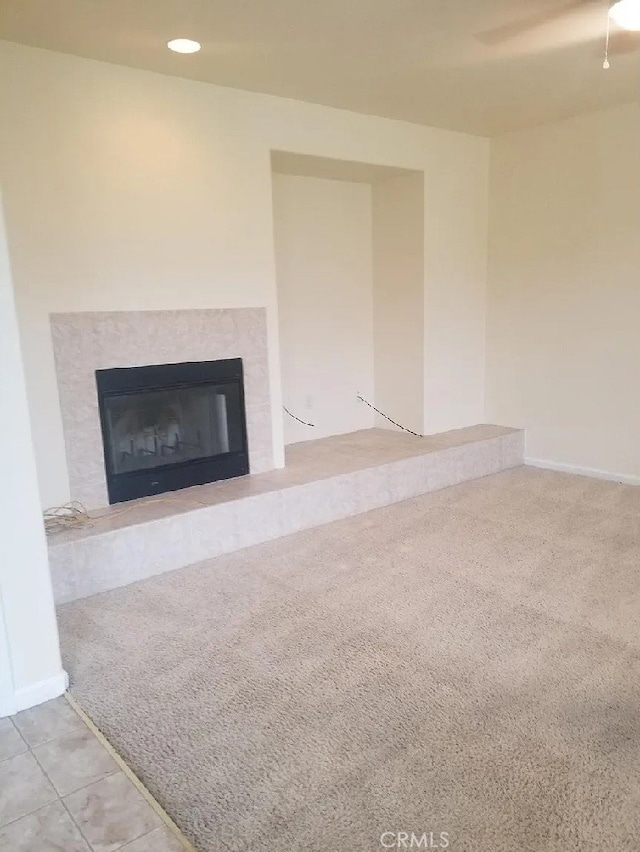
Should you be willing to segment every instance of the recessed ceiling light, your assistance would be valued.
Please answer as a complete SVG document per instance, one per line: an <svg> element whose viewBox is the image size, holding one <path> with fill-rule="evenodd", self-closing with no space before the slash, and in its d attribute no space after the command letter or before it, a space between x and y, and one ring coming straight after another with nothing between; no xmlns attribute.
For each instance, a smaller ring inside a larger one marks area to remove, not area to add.
<svg viewBox="0 0 640 852"><path fill-rule="evenodd" d="M620 0L611 7L609 13L610 17L622 28L632 31L640 31L640 0Z"/></svg>
<svg viewBox="0 0 640 852"><path fill-rule="evenodd" d="M199 42L189 39L179 38L171 40L167 43L167 47L171 50L179 53L188 54L197 52L201 49L201 45Z"/></svg>

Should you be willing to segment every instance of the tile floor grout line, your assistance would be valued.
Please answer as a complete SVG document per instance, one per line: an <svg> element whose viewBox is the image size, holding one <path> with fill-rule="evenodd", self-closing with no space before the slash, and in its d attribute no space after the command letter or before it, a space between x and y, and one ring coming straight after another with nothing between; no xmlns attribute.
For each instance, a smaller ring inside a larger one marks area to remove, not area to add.
<svg viewBox="0 0 640 852"><path fill-rule="evenodd" d="M87 843L91 852L99 852L83 831L80 825L73 815L63 797L60 797L60 801L83 838ZM155 826L154 828L141 834L126 840L125 842L114 849L113 852L118 852L123 849L128 845L137 841L147 836L160 826ZM66 795L71 796L78 792L85 790L94 785L100 783L104 778L91 782L86 786ZM125 774L129 781L132 780L128 777L119 766L116 771L111 773L105 777L110 777L119 773ZM102 841L97 841L97 843L102 843ZM101 743L102 747L107 748ZM92 732L95 737L95 732Z"/></svg>
<svg viewBox="0 0 640 852"><path fill-rule="evenodd" d="M62 797L59 797L59 800L63 807L65 811L68 815L72 823L77 829L80 835L86 843L88 847L91 852L95 852L95 849L83 831L81 827L74 817L66 803Z"/></svg>
<svg viewBox="0 0 640 852"><path fill-rule="evenodd" d="M196 848L185 836L177 825L157 801L109 742L85 712L77 703L68 690L64 696L71 707L92 732L101 744L111 756L119 767L169 830L177 837L186 852L197 852Z"/></svg>
<svg viewBox="0 0 640 852"><path fill-rule="evenodd" d="M0 831L4 831L4 829L13 825L21 820L34 815L61 800L57 795L55 799L38 806L36 809L21 815L1 824L0 825Z"/></svg>
<svg viewBox="0 0 640 852"><path fill-rule="evenodd" d="M33 747L29 749L41 770L53 788L59 802L67 814L91 852L96 852L93 846L83 831L81 826L76 820L67 805L62 794L57 789L53 781L39 759ZM89 786L95 782L91 782L77 789L64 795L71 795ZM55 742L56 739L61 739L69 734L66 734L47 742ZM108 774L110 775L114 774L119 770L117 769ZM46 742L41 745L46 745ZM39 745L34 748L39 748ZM49 805L53 804L52 801Z"/></svg>
<svg viewBox="0 0 640 852"><path fill-rule="evenodd" d="M27 746L24 751L17 752L13 754L6 757L0 758L0 765L14 758L25 754L31 750Z"/></svg>
<svg viewBox="0 0 640 852"><path fill-rule="evenodd" d="M35 749L49 744L72 734L75 733L75 730L67 731L61 734L58 734L44 741L31 745L22 734L18 726L14 722L14 726L18 732L29 751L33 751Z"/></svg>
<svg viewBox="0 0 640 852"><path fill-rule="evenodd" d="M13 716L9 716L8 719L13 728L18 734L23 743L29 748L29 746L21 732L19 728L15 723Z"/></svg>
<svg viewBox="0 0 640 852"><path fill-rule="evenodd" d="M63 793L58 790L54 782L37 755L35 750L49 744L73 735L73 733L68 733L54 739L35 747L30 750L45 776L49 781L53 787L59 799L62 800L66 797L70 796L106 778L116 774L121 770L117 763L114 769L107 772L99 778L89 781L81 786ZM95 733L89 729L91 734L95 737Z"/></svg>
<svg viewBox="0 0 640 852"><path fill-rule="evenodd" d="M69 812L65 804L60 797L56 793L56 798L39 806L33 811L29 811L29 813L9 820L9 822L3 822L0 826L0 831L3 831L21 820L38 814L46 808L49 808L59 802L64 808L71 818L71 820L82 835L82 839L86 841L89 847L93 852L93 848L74 819ZM117 848L114 852L118 852ZM4 852L4 847L2 851Z"/></svg>
<svg viewBox="0 0 640 852"><path fill-rule="evenodd" d="M19 737L25 748L25 751L15 753L6 757L0 758L0 764L6 761L25 753L30 751L31 748L22 735L18 727L13 720L14 719L10 716L7 717L3 717L8 719L13 728L17 733Z"/></svg>
<svg viewBox="0 0 640 852"><path fill-rule="evenodd" d="M27 750L12 757L21 757L27 754L31 755L37 766L42 772L53 791L54 798L19 816L0 824L0 830L36 813L42 809L51 805L61 800L61 798L51 780L41 765L31 748L27 744ZM6 758L9 760L13 758Z"/></svg>

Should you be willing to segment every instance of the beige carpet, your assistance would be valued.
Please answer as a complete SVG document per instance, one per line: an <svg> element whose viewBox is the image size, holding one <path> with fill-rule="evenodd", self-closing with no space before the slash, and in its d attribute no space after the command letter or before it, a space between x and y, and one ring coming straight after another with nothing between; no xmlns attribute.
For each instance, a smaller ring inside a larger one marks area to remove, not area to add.
<svg viewBox="0 0 640 852"><path fill-rule="evenodd" d="M421 843L446 831L453 852L549 852L638 850L640 833L639 766L640 488L521 468L264 545L62 607L59 613L64 660L76 699L199 849L241 852L378 852L387 845L414 832Z"/></svg>

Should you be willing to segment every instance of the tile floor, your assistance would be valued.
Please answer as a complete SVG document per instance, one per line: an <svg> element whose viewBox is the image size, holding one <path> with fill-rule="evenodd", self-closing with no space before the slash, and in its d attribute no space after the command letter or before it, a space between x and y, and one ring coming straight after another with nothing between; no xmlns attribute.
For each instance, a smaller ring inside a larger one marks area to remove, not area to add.
<svg viewBox="0 0 640 852"><path fill-rule="evenodd" d="M66 699L62 697L11 717L0 719L0 852L90 852L183 852L186 847L168 828Z"/></svg>

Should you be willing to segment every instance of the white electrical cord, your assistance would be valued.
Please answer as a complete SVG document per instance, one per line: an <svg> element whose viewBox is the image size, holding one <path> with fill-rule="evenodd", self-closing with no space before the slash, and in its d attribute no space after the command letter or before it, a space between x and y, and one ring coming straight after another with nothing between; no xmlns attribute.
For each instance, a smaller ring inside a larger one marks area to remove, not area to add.
<svg viewBox="0 0 640 852"><path fill-rule="evenodd" d="M143 503L135 502L116 511L108 512L102 515L94 516L90 515L84 505L78 501L72 501L63 505L46 509L43 514L45 531L48 536L73 528L92 527L101 521L109 521L114 518L127 513L137 508L141 505L145 507L153 503L165 503L186 504L201 507L208 507L209 503L181 497L173 497L168 496L149 499L144 499Z"/></svg>
<svg viewBox="0 0 640 852"><path fill-rule="evenodd" d="M48 536L70 528L92 526L92 522L84 505L78 501L73 501L61 506L48 508L43 512L45 531Z"/></svg>

